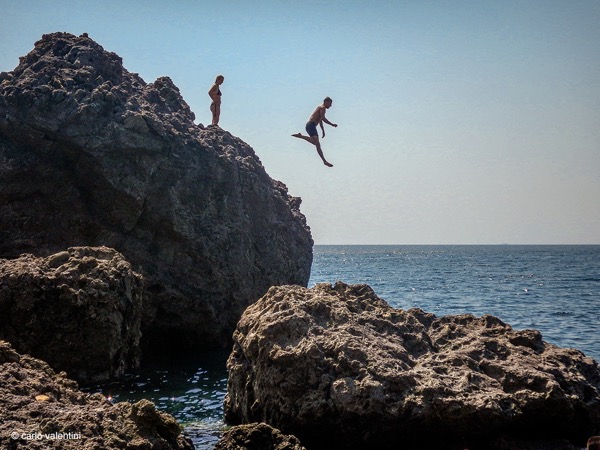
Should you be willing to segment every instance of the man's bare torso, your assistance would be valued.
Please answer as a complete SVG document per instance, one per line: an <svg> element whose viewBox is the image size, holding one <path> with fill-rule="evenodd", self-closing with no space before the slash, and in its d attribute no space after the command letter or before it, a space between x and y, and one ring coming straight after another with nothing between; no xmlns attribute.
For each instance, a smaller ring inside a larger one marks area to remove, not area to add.
<svg viewBox="0 0 600 450"><path fill-rule="evenodd" d="M319 105L310 116L309 121L311 121L317 124L320 124L325 113L326 107L322 105Z"/></svg>

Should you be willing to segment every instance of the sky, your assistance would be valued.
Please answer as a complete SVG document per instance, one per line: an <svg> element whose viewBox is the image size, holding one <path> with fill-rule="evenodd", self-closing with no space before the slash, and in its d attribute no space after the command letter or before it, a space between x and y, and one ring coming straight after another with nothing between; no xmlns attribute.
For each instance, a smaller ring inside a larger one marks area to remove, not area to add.
<svg viewBox="0 0 600 450"><path fill-rule="evenodd" d="M220 125L252 146L271 177L285 183L292 196L302 197L301 211L305 214L316 244L600 244L600 0L434 0L304 1L98 0L0 0L0 71L12 71L44 33L63 31L78 35L85 32L107 50L122 56L125 69L139 74L148 84L163 75L172 79L195 114L197 123L210 124L208 91L218 73L225 75ZM322 147L333 168L324 167L313 146L290 135L303 130L309 115L326 95L334 100L326 116L339 127L326 127Z"/></svg>

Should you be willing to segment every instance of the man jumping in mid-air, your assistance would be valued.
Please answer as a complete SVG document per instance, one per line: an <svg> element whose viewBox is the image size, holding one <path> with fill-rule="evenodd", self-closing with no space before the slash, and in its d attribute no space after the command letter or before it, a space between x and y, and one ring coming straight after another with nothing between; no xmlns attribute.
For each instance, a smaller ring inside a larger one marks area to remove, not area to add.
<svg viewBox="0 0 600 450"><path fill-rule="evenodd" d="M317 151L324 164L329 167L333 167L333 165L326 160L323 154L320 143L317 129L317 125L320 125L322 132L322 137L325 138L325 132L323 122L337 128L337 124L335 124L326 119L325 114L326 110L332 106L332 98L326 97L321 105L318 106L311 115L306 125L306 130L309 136L305 136L300 133L293 134L292 136L303 139L316 146Z"/></svg>

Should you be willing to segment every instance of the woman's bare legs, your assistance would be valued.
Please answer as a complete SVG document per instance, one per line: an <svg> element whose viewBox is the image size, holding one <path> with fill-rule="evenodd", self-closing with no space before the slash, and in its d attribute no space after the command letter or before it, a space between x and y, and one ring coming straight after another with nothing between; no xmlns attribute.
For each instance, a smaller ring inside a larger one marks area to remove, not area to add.
<svg viewBox="0 0 600 450"><path fill-rule="evenodd" d="M212 113L212 125L218 125L219 120L220 116L220 104L213 102L210 107L210 109Z"/></svg>

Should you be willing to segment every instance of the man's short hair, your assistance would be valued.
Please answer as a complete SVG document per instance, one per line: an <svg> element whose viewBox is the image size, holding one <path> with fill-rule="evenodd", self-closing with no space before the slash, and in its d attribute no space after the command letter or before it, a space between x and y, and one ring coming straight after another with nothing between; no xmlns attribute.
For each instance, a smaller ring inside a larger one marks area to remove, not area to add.
<svg viewBox="0 0 600 450"><path fill-rule="evenodd" d="M326 102L332 102L332 99L330 97L326 97L324 100L324 104Z"/></svg>

